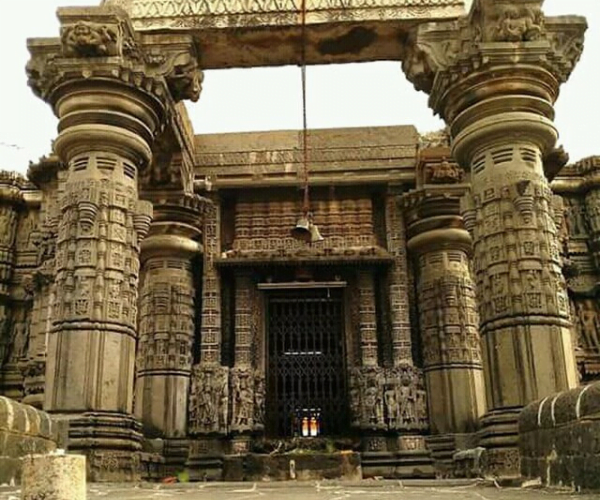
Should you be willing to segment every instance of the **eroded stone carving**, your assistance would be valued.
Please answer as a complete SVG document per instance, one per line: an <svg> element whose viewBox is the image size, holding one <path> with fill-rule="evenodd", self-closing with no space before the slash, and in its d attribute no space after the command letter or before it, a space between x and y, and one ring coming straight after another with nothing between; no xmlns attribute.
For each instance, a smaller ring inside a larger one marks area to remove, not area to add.
<svg viewBox="0 0 600 500"><path fill-rule="evenodd" d="M119 52L118 41L119 43L119 34L116 26L112 26L82 21L80 21L73 25L64 27L61 32L61 37L63 45L63 51L66 56L93 57L99 57L116 56Z"/></svg>
<svg viewBox="0 0 600 500"><path fill-rule="evenodd" d="M189 407L189 429L192 434L223 434L228 432L229 425L229 370L225 367L214 365L195 365L192 372Z"/></svg>
<svg viewBox="0 0 600 500"><path fill-rule="evenodd" d="M351 370L350 387L350 392L353 426L371 430L384 429L390 430L419 431L427 429L428 424L426 394L424 386L423 374L419 369L409 366L398 366L393 368L371 367L355 368Z"/></svg>
<svg viewBox="0 0 600 500"><path fill-rule="evenodd" d="M202 90L202 83L204 78L204 74L199 67L197 61L190 59L184 62L175 63L173 69L166 77L171 93L175 101L180 101L186 99L196 102L198 101Z"/></svg>

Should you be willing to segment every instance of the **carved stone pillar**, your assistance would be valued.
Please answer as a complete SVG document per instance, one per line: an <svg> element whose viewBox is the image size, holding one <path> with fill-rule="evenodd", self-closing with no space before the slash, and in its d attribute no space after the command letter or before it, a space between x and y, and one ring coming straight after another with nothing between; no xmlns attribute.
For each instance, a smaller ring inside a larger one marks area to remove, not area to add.
<svg viewBox="0 0 600 500"><path fill-rule="evenodd" d="M573 387L577 383L565 282L561 272L557 233L552 217L551 192L543 170L543 157L555 147L557 133L551 121L560 83L567 79L581 52L585 21L581 18L545 18L541 10L541 0L527 0L523 2L477 0L470 15L456 22L427 24L419 27L403 63L404 69L417 88L431 94L430 105L450 126L454 157L463 168L470 171L472 193L464 199L463 219L474 240L474 269L478 292L489 415L485 418L482 445L488 448L489 473L518 475L517 416L520 408L533 400Z"/></svg>
<svg viewBox="0 0 600 500"><path fill-rule="evenodd" d="M19 381L15 379L16 360L14 355L26 348L26 339L21 335L15 339L14 319L12 312L11 287L14 272L16 248L16 241L19 217L19 207L23 202L21 186L25 181L22 177L6 172L0 172L0 394L15 399L20 399L22 395L19 385Z"/></svg>
<svg viewBox="0 0 600 500"><path fill-rule="evenodd" d="M34 91L52 106L59 120L59 133L53 148L66 169L64 189L59 201L60 218L56 247L54 322L49 338L44 409L69 419L69 450L83 450L88 456L88 471L92 480L122 480L139 478L140 425L132 415L134 369L137 329L137 305L140 243L149 229L152 216L152 205L138 198L139 171L149 167L155 135L167 123L167 107L172 112L176 101L193 94L199 81L196 64L188 73L176 57L165 51L163 65L145 54L146 48L140 44L124 11L101 7L59 9L58 16L62 26L60 39L36 39L28 41L32 58L28 65L29 82ZM190 45L178 48L189 62Z"/></svg>
<svg viewBox="0 0 600 500"><path fill-rule="evenodd" d="M360 345L360 354L363 367L374 367L378 366L377 322L376 313L375 282L372 270L359 270L357 283L358 289L359 322L358 329Z"/></svg>
<svg viewBox="0 0 600 500"><path fill-rule="evenodd" d="M479 428L479 420L485 411L485 394L475 286L470 270L471 238L463 226L459 213L459 194L465 189L452 193L451 187L444 192L432 186L406 194L404 201L409 210L409 236L408 247L414 257L417 270L417 301L420 319L420 330L431 429L434 434L456 434L473 432Z"/></svg>
<svg viewBox="0 0 600 500"><path fill-rule="evenodd" d="M386 208L385 206L387 243L388 250L394 259L389 278L389 288L392 346L392 357L394 366L413 366L410 316L408 286L408 269L405 222L403 215L399 209L397 193L391 192L386 196Z"/></svg>
<svg viewBox="0 0 600 500"><path fill-rule="evenodd" d="M222 348L221 279L215 262L221 252L220 223L220 208L218 199L213 199L205 207L203 231L203 253L200 341L200 361L193 367L191 383L189 409L189 432L192 437L187 465L193 479L220 479L222 471L222 458L226 450L225 437L229 431L230 413L230 368L221 364Z"/></svg>
<svg viewBox="0 0 600 500"><path fill-rule="evenodd" d="M193 358L192 353L195 329L195 307L196 295L194 274L192 266L194 257L199 255L202 247L200 243L201 199L194 195L180 195L162 196L158 193L153 196L155 217L148 237L142 242L142 281L140 295L139 339L137 353L135 401L135 414L142 422L144 433L147 437L159 437L173 442L164 451L178 456L167 457L168 461L183 464L188 455L185 445L177 442L187 438L188 399Z"/></svg>
<svg viewBox="0 0 600 500"><path fill-rule="evenodd" d="M52 328L53 310L55 295L55 263L56 241L59 219L59 210L58 203L66 172L61 169L61 165L57 157L42 158L39 163L30 166L28 176L41 191L41 200L39 222L39 242L37 254L37 268L34 276L33 299L31 325L26 359L22 361L21 368L24 378L24 397L23 402L42 409L44 401L46 357L49 334Z"/></svg>

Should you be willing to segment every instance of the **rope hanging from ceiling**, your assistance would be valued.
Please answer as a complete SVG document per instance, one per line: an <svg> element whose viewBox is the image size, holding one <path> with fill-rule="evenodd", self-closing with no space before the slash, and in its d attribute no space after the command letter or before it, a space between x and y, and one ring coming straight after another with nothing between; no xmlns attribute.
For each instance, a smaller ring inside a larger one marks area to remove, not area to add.
<svg viewBox="0 0 600 500"><path fill-rule="evenodd" d="M302 156L303 178L303 200L301 217L299 218L295 228L292 229L291 234L295 238L308 243L314 243L323 240L316 225L312 222L312 215L310 211L309 178L309 152L308 135L307 112L306 56L307 41L306 17L307 11L306 0L301 0L301 51L300 55L301 77L302 101Z"/></svg>

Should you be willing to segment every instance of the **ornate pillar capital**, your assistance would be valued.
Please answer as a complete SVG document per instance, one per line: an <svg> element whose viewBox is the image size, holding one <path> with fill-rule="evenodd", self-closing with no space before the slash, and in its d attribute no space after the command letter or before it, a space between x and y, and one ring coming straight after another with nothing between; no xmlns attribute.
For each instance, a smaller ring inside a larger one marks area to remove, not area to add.
<svg viewBox="0 0 600 500"><path fill-rule="evenodd" d="M556 140L556 134L550 122L553 117L552 105L557 97L560 84L568 79L582 52L584 33L587 27L585 19L577 16L545 17L541 9L542 0L508 1L477 0L469 15L456 21L423 24L409 37L402 69L417 88L430 94L430 107L451 125L451 135L455 139L454 152L459 163L467 163L477 152L477 145L489 139L494 140L515 126L526 129L544 152L549 152ZM498 121L498 114L506 109L509 105L513 113L503 113L503 119Z"/></svg>
<svg viewBox="0 0 600 500"><path fill-rule="evenodd" d="M202 223L205 206L209 201L199 195L191 194L157 192L145 194L151 200L153 207L153 219L148 235L141 244L141 257L142 263L150 258L173 255L190 260L193 256L201 254L203 250L202 239Z"/></svg>
<svg viewBox="0 0 600 500"><path fill-rule="evenodd" d="M57 14L61 25L60 38L30 39L28 45L32 57L27 66L28 82L35 93L52 104L60 95L60 88L75 81L88 81L97 78L115 80L148 93L165 102L171 101L175 103L185 99L198 101L202 87L203 74L198 64L198 54L192 37L184 35L166 40L162 35L142 35L135 32L127 13L119 7L102 6L98 7L67 7L58 9Z"/></svg>

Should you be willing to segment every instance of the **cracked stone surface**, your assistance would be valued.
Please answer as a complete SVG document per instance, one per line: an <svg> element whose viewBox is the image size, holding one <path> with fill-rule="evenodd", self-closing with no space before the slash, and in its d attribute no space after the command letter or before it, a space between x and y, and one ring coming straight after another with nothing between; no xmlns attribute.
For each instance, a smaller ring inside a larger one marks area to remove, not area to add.
<svg viewBox="0 0 600 500"><path fill-rule="evenodd" d="M160 485L156 484L130 485L90 485L88 489L88 499L123 500L156 499L199 500L249 500L253 499L270 500L282 499L291 500L343 500L347 499L376 500L394 499L411 500L449 500L457 498L464 500L548 500L552 498L586 500L598 499L597 495L589 495L551 489L501 488L474 483L453 486L451 482L437 485L407 485L397 482L383 482L365 481L360 483L344 484L312 483L202 483L179 485ZM20 491L16 488L0 488L0 500L20 500Z"/></svg>

